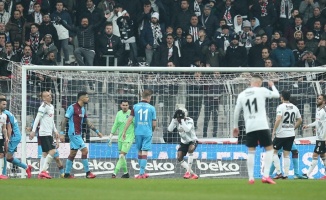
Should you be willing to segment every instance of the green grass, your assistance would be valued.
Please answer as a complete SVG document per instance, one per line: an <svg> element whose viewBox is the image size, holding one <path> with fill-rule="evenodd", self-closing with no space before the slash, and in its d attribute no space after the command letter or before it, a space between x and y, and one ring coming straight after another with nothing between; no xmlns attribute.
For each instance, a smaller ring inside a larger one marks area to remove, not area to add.
<svg viewBox="0 0 326 200"><path fill-rule="evenodd" d="M130 179L92 179L94 180L82 179L67 180L61 179L42 180L34 179L20 179L0 180L0 187L1 192L0 199L5 200L18 199L27 200L31 199L35 200L40 199L49 200L53 199L58 200L63 200L67 199L72 200L91 200L104 199L109 200L113 199L122 200L186 200L194 199L199 200L208 200L212 199L217 200L227 199L244 200L264 200L266 199L279 200L319 199L326 195L325 185L325 181L319 180L278 180L276 185L262 184L258 178L254 185L248 185L246 179L204 179L194 180L172 179L149 179L144 180Z"/></svg>

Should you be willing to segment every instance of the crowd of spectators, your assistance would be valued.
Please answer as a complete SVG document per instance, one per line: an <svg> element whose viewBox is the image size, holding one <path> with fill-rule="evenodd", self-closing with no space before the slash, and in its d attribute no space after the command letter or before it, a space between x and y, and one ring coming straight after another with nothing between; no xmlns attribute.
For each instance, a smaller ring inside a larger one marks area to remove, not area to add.
<svg viewBox="0 0 326 200"><path fill-rule="evenodd" d="M297 66L310 67L326 64L326 17L325 0L77 0L1 0L0 5L0 57L9 60L25 64L60 65L76 64L82 66L98 65L103 66L107 64L105 55L112 55L116 57L118 66L137 66L141 65L156 66L166 66L170 65L186 67L217 67L221 66L232 67L263 67L267 58L269 66L272 61L272 66L289 67ZM11 75L4 66L9 62L1 61L0 77ZM75 59L75 63L71 63L69 45L73 45L73 52ZM267 51L269 56L264 55Z"/></svg>
<svg viewBox="0 0 326 200"><path fill-rule="evenodd" d="M52 65L104 66L108 64L106 55L114 56L117 60L117 66L216 67L314 67L326 64L326 0L4 0L0 1L0 79L10 79L11 73L7 66L10 60L24 64ZM216 112L218 108L218 99L214 98L215 93L221 93L221 88L209 88L214 86L190 85L187 89L188 96L186 101L190 116L194 119L196 128L201 106L192 106L203 103L205 107L205 121L209 120L211 110ZM217 116L212 114L214 123L213 137L217 135ZM177 92L166 87L161 94L167 94L167 102L173 102L169 100L170 91ZM207 136L207 122L203 129L203 137ZM203 75L197 72L193 79L200 79ZM212 96L203 97L202 94L208 93L213 90ZM321 77L309 77L316 80ZM73 46L73 57L70 50ZM218 78L218 74L214 74L214 78ZM115 62L109 62L110 66Z"/></svg>

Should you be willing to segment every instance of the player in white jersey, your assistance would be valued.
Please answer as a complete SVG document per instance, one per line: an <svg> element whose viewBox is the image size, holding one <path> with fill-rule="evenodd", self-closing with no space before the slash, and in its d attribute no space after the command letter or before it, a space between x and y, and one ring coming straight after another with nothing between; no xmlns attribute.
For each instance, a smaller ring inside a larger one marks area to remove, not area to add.
<svg viewBox="0 0 326 200"><path fill-rule="evenodd" d="M266 88L262 87L261 88L263 79L258 75L253 75L250 81L250 86L239 94L235 108L234 117L234 128L233 133L234 137L238 137L239 132L238 123L240 111L243 109L247 138L246 145L248 148L248 154L247 163L249 179L249 184L254 184L254 170L255 152L259 140L259 144L265 148L266 152L263 163L264 163L264 167L262 181L263 183L276 184L269 176L269 172L272 162L273 154L273 150L270 131L267 118L265 104L267 98L279 98L279 93L272 81L267 82L272 89L272 91Z"/></svg>
<svg viewBox="0 0 326 200"><path fill-rule="evenodd" d="M290 167L290 160L289 156L295 137L295 130L301 125L302 121L301 115L298 108L296 106L289 102L291 95L289 91L283 90L280 98L282 102L277 108L276 114L276 118L273 131L272 138L274 138L273 143L274 153L273 160L277 175L276 174L276 179L280 178L287 179ZM283 148L284 166L284 174L282 177L280 166L280 160L278 155L278 151Z"/></svg>
<svg viewBox="0 0 326 200"><path fill-rule="evenodd" d="M8 179L8 177L4 174L2 174L4 166L6 168L4 160L5 150L8 143L7 128L7 115L1 111L6 109L6 101L1 99L0 100L0 179Z"/></svg>
<svg viewBox="0 0 326 200"><path fill-rule="evenodd" d="M51 104L52 100L51 92L45 91L41 93L41 97L43 101L41 105L38 110L38 113L35 119L32 130L29 137L32 141L35 135L35 132L38 126L38 124L40 125L39 132L39 137L41 141L41 143L42 151L48 153L45 159L45 161L42 167L41 173L39 175L40 178L46 178L50 179L52 178L47 172L49 165L52 161L55 153L55 149L58 148L59 142L59 135L54 122L54 106ZM55 134L56 142L54 146L53 139L53 133Z"/></svg>
<svg viewBox="0 0 326 200"><path fill-rule="evenodd" d="M195 150L198 144L197 137L195 131L194 122L192 118L188 117L187 116L187 110L184 108L181 108L177 109L171 122L169 126L168 127L168 132L172 132L176 127L178 131L181 138L181 142L179 147L178 149L177 158L183 168L184 167L186 170L186 172L184 176L185 179L198 179L198 175L195 174L192 169L193 159L193 153ZM187 155L188 152L188 163L185 162L183 158Z"/></svg>
<svg viewBox="0 0 326 200"><path fill-rule="evenodd" d="M326 149L325 145L326 137L326 107L325 109L326 101L326 94L322 94L317 97L317 107L315 120L313 123L306 125L303 126L303 129L306 129L310 127L315 127L316 131L316 143L313 154L312 162L308 170L307 174L303 174L303 177L307 178L311 178L310 176L312 171L313 171L318 162L318 156L320 156L324 164L325 167L326 165L326 159L325 155ZM326 175L325 175L320 179L326 179Z"/></svg>

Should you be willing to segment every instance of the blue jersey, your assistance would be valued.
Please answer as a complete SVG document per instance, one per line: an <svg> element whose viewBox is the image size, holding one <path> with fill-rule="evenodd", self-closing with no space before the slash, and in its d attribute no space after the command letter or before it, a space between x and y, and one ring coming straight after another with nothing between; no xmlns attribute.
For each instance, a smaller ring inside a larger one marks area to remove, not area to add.
<svg viewBox="0 0 326 200"><path fill-rule="evenodd" d="M156 119L156 111L154 107L148 103L143 101L139 103L134 105L131 114L134 118L135 135L142 135L151 136L152 134L152 121L155 121Z"/></svg>
<svg viewBox="0 0 326 200"><path fill-rule="evenodd" d="M84 121L87 117L85 108L80 106L78 103L73 103L75 104L70 105L67 110L65 116L65 117L69 119L69 124L68 135L81 135L82 133L82 125Z"/></svg>
<svg viewBox="0 0 326 200"><path fill-rule="evenodd" d="M17 135L15 136L21 135L21 134L17 120L13 114L7 110L3 111L3 113L5 113L8 117L9 120L12 128L12 134L13 136Z"/></svg>

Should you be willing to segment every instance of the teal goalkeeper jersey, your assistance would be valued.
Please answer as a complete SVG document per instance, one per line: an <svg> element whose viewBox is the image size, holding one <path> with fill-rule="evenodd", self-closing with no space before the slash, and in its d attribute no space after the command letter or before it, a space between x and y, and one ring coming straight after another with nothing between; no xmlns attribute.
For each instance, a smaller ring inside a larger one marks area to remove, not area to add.
<svg viewBox="0 0 326 200"><path fill-rule="evenodd" d="M115 133L117 130L118 128L119 132L118 137L118 141L121 142L123 141L122 136L125 125L126 124L131 112L131 110L129 110L126 112L124 113L121 109L117 114L112 128L111 131L111 133ZM134 132L134 122L132 122L129 127L126 133L126 140L125 138L124 142L133 142L135 137Z"/></svg>

